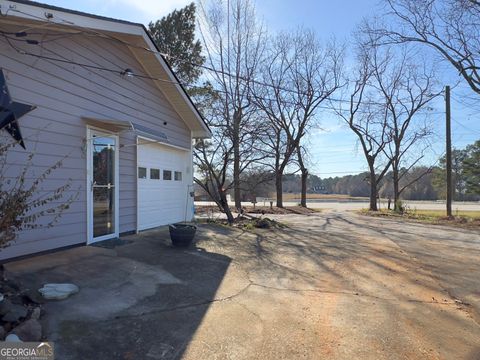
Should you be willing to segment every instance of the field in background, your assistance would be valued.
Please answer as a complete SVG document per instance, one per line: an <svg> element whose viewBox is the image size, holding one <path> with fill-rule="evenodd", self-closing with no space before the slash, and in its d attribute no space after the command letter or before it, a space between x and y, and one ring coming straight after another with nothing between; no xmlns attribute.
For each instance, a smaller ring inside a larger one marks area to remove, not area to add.
<svg viewBox="0 0 480 360"><path fill-rule="evenodd" d="M332 200L363 200L368 201L368 197L353 197L348 195L340 194L307 194L307 200L325 199ZM300 199L301 195L297 193L284 193L283 196L283 200L286 201L300 201Z"/></svg>
<svg viewBox="0 0 480 360"><path fill-rule="evenodd" d="M369 203L368 198L358 197L351 197L347 195L331 194L308 194L307 199L307 207L318 210L352 211L366 209L369 207ZM403 204L409 212L416 211L432 211L445 212L446 205L444 200L432 201L424 201L404 200ZM453 202L452 209L454 213L458 212L469 211L480 212L480 202ZM300 201L299 194L284 193L284 207L298 207ZM270 207L270 200L275 208L275 198L257 198L256 207ZM195 201L195 206L208 206L215 205L213 201ZM387 209L388 205L388 200L382 198L378 203L379 209ZM249 201L243 201L241 207L252 207L253 203ZM230 206L234 208L234 201L229 201Z"/></svg>

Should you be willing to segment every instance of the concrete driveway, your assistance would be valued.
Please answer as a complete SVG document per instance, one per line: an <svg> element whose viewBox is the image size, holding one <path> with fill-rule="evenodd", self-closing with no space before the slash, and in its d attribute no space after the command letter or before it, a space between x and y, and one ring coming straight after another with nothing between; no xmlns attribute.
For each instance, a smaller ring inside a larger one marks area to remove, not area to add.
<svg viewBox="0 0 480 360"><path fill-rule="evenodd" d="M48 281L77 283L81 292L62 302L51 302L45 305L46 313L43 319L48 339L55 341L59 359L383 359L480 359L480 233L458 229L406 223L341 212L329 212L308 216L275 216L290 227L286 229L262 230L252 233L219 226L201 225L196 248L180 250L169 247L165 228L125 238L125 243L112 248L84 247L8 264L8 271L28 286L34 287Z"/></svg>

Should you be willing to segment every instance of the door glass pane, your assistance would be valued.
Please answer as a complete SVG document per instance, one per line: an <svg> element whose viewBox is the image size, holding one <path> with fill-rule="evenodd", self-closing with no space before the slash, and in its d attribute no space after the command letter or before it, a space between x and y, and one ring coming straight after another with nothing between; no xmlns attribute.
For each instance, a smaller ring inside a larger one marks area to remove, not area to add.
<svg viewBox="0 0 480 360"><path fill-rule="evenodd" d="M93 187L93 236L97 237L113 233L115 228L114 223L114 210L115 206L114 201L114 188L102 187Z"/></svg>
<svg viewBox="0 0 480 360"><path fill-rule="evenodd" d="M115 153L115 139L107 137L94 137L92 141L93 141L93 180L96 185L114 185Z"/></svg>

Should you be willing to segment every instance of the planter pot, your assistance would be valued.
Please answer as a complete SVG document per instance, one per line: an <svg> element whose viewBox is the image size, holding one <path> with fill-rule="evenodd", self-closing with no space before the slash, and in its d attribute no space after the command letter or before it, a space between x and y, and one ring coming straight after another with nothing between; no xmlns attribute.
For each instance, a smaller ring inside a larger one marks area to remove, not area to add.
<svg viewBox="0 0 480 360"><path fill-rule="evenodd" d="M197 229L195 225L191 225L187 224L178 223L176 224L169 225L169 229L172 245L176 247L188 247L191 243L194 238Z"/></svg>

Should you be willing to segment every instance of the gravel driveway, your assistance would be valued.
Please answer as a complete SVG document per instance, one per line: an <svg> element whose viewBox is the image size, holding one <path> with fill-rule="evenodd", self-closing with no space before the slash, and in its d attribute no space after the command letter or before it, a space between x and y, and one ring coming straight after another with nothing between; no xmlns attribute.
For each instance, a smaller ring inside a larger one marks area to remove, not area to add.
<svg viewBox="0 0 480 360"><path fill-rule="evenodd" d="M275 218L289 225L289 229L281 229L274 232L262 231L253 239L246 234L230 239L216 239L213 231L209 240L198 244L210 251L223 253L234 259L235 277L243 276L248 279L248 286L233 299L213 306L186 354L192 359L201 357L277 359L311 358L316 359L480 359L480 234L466 230L372 218L347 212L329 212L308 216L281 215ZM227 329L235 329L236 336L229 339L221 336L228 333ZM216 334L213 344L209 334ZM219 354L217 349L225 349Z"/></svg>

